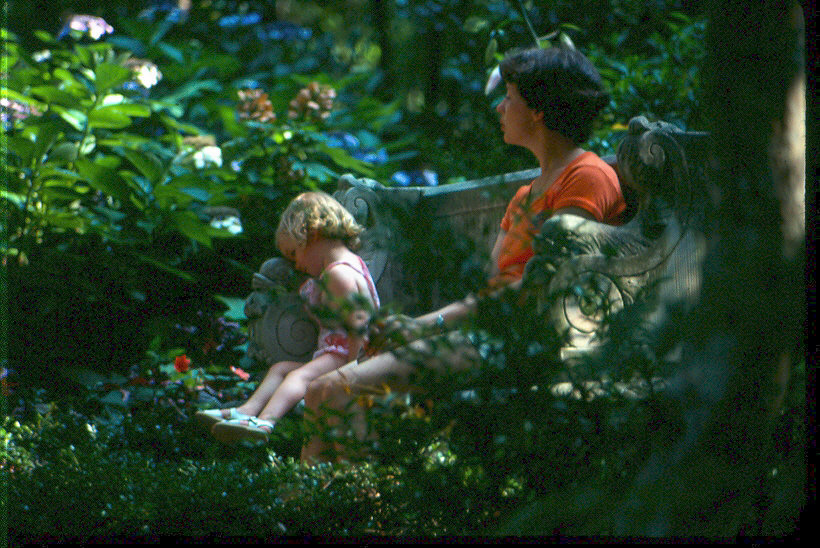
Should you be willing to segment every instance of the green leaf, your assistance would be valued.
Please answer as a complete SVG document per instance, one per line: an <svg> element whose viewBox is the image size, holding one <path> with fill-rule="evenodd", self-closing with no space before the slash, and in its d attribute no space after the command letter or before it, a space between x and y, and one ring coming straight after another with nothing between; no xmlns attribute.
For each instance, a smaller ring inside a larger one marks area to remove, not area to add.
<svg viewBox="0 0 820 548"><path fill-rule="evenodd" d="M211 237L209 233L209 225L204 224L193 212L189 211L176 212L173 217L174 223L180 232L189 238L198 242L208 247L211 247Z"/></svg>
<svg viewBox="0 0 820 548"><path fill-rule="evenodd" d="M127 127L132 123L131 116L150 116L150 110L147 106L131 104L119 104L95 108L89 115L89 123L92 128L121 129Z"/></svg>
<svg viewBox="0 0 820 548"><path fill-rule="evenodd" d="M8 49L0 55L0 66L7 67L11 68L15 66L21 57L17 51L13 51L7 46Z"/></svg>
<svg viewBox="0 0 820 548"><path fill-rule="evenodd" d="M47 196L53 199L58 199L68 201L73 201L82 198L87 191L85 185L76 186L74 180L63 178L57 179L49 179L44 182L40 191L41 196Z"/></svg>
<svg viewBox="0 0 820 548"><path fill-rule="evenodd" d="M181 207L186 207L193 201L192 197L184 193L179 189L170 185L165 184L154 187L153 194L159 205L164 209L169 208L173 205Z"/></svg>
<svg viewBox="0 0 820 548"><path fill-rule="evenodd" d="M303 164L296 162L293 163L294 168L304 168L308 176L319 182L326 182L337 178L339 175L328 167L321 164L312 162Z"/></svg>
<svg viewBox="0 0 820 548"><path fill-rule="evenodd" d="M343 168L354 170L368 177L374 177L374 172L369 163L356 159L343 149L335 147L331 147L321 142L318 146L319 150L327 154L334 163Z"/></svg>
<svg viewBox="0 0 820 548"><path fill-rule="evenodd" d="M53 36L53 35L45 31L40 30L33 31L34 36L38 38L42 42L50 44L56 44L57 42Z"/></svg>
<svg viewBox="0 0 820 548"><path fill-rule="evenodd" d="M46 110L49 106L45 103L39 102L28 96L6 87L2 87L0 90L0 97L22 103L32 108L42 111Z"/></svg>
<svg viewBox="0 0 820 548"><path fill-rule="evenodd" d="M106 37L106 41L119 49L128 50L138 57L145 57L146 53L146 48L141 42L129 36L117 35L110 35Z"/></svg>
<svg viewBox="0 0 820 548"><path fill-rule="evenodd" d="M13 153L20 157L22 165L27 166L29 165L33 157L35 146L32 141L21 136L15 136L8 138L7 143L8 149Z"/></svg>
<svg viewBox="0 0 820 548"><path fill-rule="evenodd" d="M498 48L498 43L496 38L491 38L485 50L484 58L485 64L489 65L495 60L495 56L497 52Z"/></svg>
<svg viewBox="0 0 820 548"><path fill-rule="evenodd" d="M169 58L181 64L185 63L184 55L180 50L164 42L160 42L155 45L159 49Z"/></svg>
<svg viewBox="0 0 820 548"><path fill-rule="evenodd" d="M185 194L192 197L196 200L203 202L207 202L211 198L211 194L206 189L198 187L187 187L179 190Z"/></svg>
<svg viewBox="0 0 820 548"><path fill-rule="evenodd" d="M39 124L35 141L34 159L39 162L56 142L60 134L60 130L56 123L50 122L44 122L46 123Z"/></svg>
<svg viewBox="0 0 820 548"><path fill-rule="evenodd" d="M104 216L108 219L111 224L116 224L128 217L125 213L106 207L102 206L93 206L94 211Z"/></svg>
<svg viewBox="0 0 820 548"><path fill-rule="evenodd" d="M53 227L75 230L81 232L85 229L87 222L83 217L78 216L74 213L64 212L50 212L42 216L42 219Z"/></svg>
<svg viewBox="0 0 820 548"><path fill-rule="evenodd" d="M163 166L160 160L154 155L148 152L129 149L125 149L122 154L154 185L160 183L159 179L163 172Z"/></svg>
<svg viewBox="0 0 820 548"><path fill-rule="evenodd" d="M147 105L131 103L123 103L116 105L112 105L118 108L125 114L131 117L148 117L151 113L151 108Z"/></svg>
<svg viewBox="0 0 820 548"><path fill-rule="evenodd" d="M66 91L50 86L38 86L31 88L30 93L52 104L58 104L70 108L75 108L80 106L80 101L77 97Z"/></svg>
<svg viewBox="0 0 820 548"><path fill-rule="evenodd" d="M50 161L61 162L65 163L72 162L77 158L78 152L78 143L70 142L64 142L58 144L52 148L49 158Z"/></svg>
<svg viewBox="0 0 820 548"><path fill-rule="evenodd" d="M222 91L222 87L217 80L197 80L189 82L179 87L176 92L162 98L163 103L175 104L185 99L199 97L203 91L213 91L217 92Z"/></svg>
<svg viewBox="0 0 820 548"><path fill-rule="evenodd" d="M125 394L119 390L113 390L100 399L100 402L104 404L114 405L122 407L126 407L126 401Z"/></svg>
<svg viewBox="0 0 820 548"><path fill-rule="evenodd" d="M113 63L100 63L94 73L94 85L99 96L125 82L131 78L131 70L121 65L117 65Z"/></svg>
<svg viewBox="0 0 820 548"><path fill-rule="evenodd" d="M244 320L246 317L244 311L245 300L239 298L227 297L220 295L215 295L216 298L226 305L229 308L223 313L223 317L230 320Z"/></svg>
<svg viewBox="0 0 820 548"><path fill-rule="evenodd" d="M94 390L106 383L108 381L107 377L87 369L70 369L65 375L69 378L77 382L90 390Z"/></svg>
<svg viewBox="0 0 820 548"><path fill-rule="evenodd" d="M96 109L89 114L89 124L91 128L120 129L127 127L131 124L131 118L116 110L103 110L106 109L113 109L113 107L103 107L100 109Z"/></svg>
<svg viewBox="0 0 820 548"><path fill-rule="evenodd" d="M112 196L121 200L127 200L130 193L128 186L119 175L113 167L101 165L92 161L87 158L77 158L75 165L80 175L93 187L108 195Z"/></svg>
<svg viewBox="0 0 820 548"><path fill-rule="evenodd" d="M147 387L141 386L137 386L132 390L131 395L131 399L135 401L145 402L149 402L153 401L156 394L154 389Z"/></svg>
<svg viewBox="0 0 820 548"><path fill-rule="evenodd" d="M21 209L25 202L25 196L21 194L10 192L0 188L0 198L9 201Z"/></svg>
<svg viewBox="0 0 820 548"><path fill-rule="evenodd" d="M148 44L153 46L157 44L175 25L174 21L171 20L171 18L166 18L161 21L157 26L154 32L148 40Z"/></svg>
<svg viewBox="0 0 820 548"><path fill-rule="evenodd" d="M88 120L86 114L76 109L69 109L59 106L54 106L53 110L57 112L60 117L78 131L82 131L84 130Z"/></svg>
<svg viewBox="0 0 820 548"><path fill-rule="evenodd" d="M481 17L475 16L471 16L467 18L464 24L464 30L469 33L476 33L489 25L488 21Z"/></svg>
<svg viewBox="0 0 820 548"><path fill-rule="evenodd" d="M85 85L81 84L75 77L71 72L64 68L56 68L54 71L54 77L63 82L71 88L80 89L88 91Z"/></svg>
<svg viewBox="0 0 820 548"><path fill-rule="evenodd" d="M192 282L195 280L193 276L183 271L173 267L156 259L140 253L135 253L135 256L142 261L147 263L159 269L174 275L187 281Z"/></svg>
<svg viewBox="0 0 820 548"><path fill-rule="evenodd" d="M167 128L194 135L199 135L205 133L202 129L194 125L174 118L166 115L161 115L160 120Z"/></svg>

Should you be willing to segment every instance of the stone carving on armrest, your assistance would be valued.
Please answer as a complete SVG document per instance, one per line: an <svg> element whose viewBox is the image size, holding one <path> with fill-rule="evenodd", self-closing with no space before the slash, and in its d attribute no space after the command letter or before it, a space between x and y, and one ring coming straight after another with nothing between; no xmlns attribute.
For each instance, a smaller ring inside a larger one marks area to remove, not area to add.
<svg viewBox="0 0 820 548"><path fill-rule="evenodd" d="M407 299L402 293L400 255L399 243L405 240L406 235L401 233L402 228L398 223L398 213L412 207L419 201L421 194L417 189L407 188L388 188L373 180L365 178L358 178L346 173L339 179L334 197L344 206L365 229L361 237L361 247L357 252L366 263L374 280L382 303L391 303Z"/></svg>
<svg viewBox="0 0 820 548"><path fill-rule="evenodd" d="M366 263L378 288L386 267L388 256L385 243L389 235L389 230L381 216L381 208L383 200L379 197L384 194L385 187L376 181L365 179L358 179L346 173L339 180L337 190L333 195L353 216L359 224L365 228L365 232L361 237L362 246L358 253Z"/></svg>
<svg viewBox="0 0 820 548"><path fill-rule="evenodd" d="M308 315L301 300L296 291L305 277L294 270L286 260L281 258L273 258L266 261L252 279L252 292L245 301L244 311L248 321L248 330L249 340L247 353L250 357L270 365L282 361L308 362L316 346L318 332L315 325Z"/></svg>
<svg viewBox="0 0 820 548"><path fill-rule="evenodd" d="M684 132L664 122L649 123L643 116L630 121L628 134L619 146L618 165L622 185L628 185L637 192L638 208L636 215L623 226L610 226L571 215L560 215L546 220L534 243L535 256L528 264L524 282L535 291L538 311L561 332L566 333L568 348L588 348L604 339L607 316L634 302L638 292L657 281L673 280L671 285L682 298L692 298L699 288L700 245L696 237L700 212L693 197L705 174L702 165L690 170L687 152L697 153L707 137L706 133Z"/></svg>

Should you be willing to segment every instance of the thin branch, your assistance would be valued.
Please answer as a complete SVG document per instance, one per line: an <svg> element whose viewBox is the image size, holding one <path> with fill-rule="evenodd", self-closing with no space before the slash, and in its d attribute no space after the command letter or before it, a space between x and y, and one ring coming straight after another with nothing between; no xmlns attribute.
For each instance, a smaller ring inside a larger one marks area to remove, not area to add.
<svg viewBox="0 0 820 548"><path fill-rule="evenodd" d="M540 47L539 39L533 27L522 0L518 0L518 5L529 31L535 43L536 47Z"/></svg>

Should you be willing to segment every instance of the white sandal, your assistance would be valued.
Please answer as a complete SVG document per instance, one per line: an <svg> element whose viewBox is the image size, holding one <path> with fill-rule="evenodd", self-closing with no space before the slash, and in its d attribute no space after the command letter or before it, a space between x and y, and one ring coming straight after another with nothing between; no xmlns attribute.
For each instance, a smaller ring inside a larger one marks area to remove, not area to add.
<svg viewBox="0 0 820 548"><path fill-rule="evenodd" d="M235 419L225 420L218 422L212 427L211 432L220 442L229 443L252 439L267 442L274 427L275 423L271 421L254 417L248 417L244 419Z"/></svg>
<svg viewBox="0 0 820 548"><path fill-rule="evenodd" d="M201 425L209 429L215 424L227 420L232 420L237 419L242 420L246 420L253 417L239 412L234 408L229 408L227 409L213 409L197 411L194 416Z"/></svg>

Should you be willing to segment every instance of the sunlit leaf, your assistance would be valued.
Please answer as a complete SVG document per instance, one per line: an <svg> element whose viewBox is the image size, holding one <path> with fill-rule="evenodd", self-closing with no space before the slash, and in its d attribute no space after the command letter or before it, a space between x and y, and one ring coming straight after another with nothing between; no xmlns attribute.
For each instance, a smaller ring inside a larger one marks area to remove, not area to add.
<svg viewBox="0 0 820 548"><path fill-rule="evenodd" d="M22 207L25 203L26 198L25 195L11 192L4 189L0 188L0 198L8 201L12 203L18 207Z"/></svg>
<svg viewBox="0 0 820 548"><path fill-rule="evenodd" d="M43 215L42 218L52 227L82 231L86 225L86 220L82 217L78 216L74 213L60 212L50 212Z"/></svg>
<svg viewBox="0 0 820 548"><path fill-rule="evenodd" d="M73 88L82 89L88 91L86 87L78 80L75 77L71 72L64 68L61 67L54 70L54 77L60 80L66 84Z"/></svg>
<svg viewBox="0 0 820 548"><path fill-rule="evenodd" d="M45 31L41 30L33 30L33 35L43 42L49 44L53 44L57 43L53 35Z"/></svg>
<svg viewBox="0 0 820 548"><path fill-rule="evenodd" d="M49 108L47 104L36 100L31 97L4 86L0 90L0 97L18 102L29 106L38 110L43 111Z"/></svg>
<svg viewBox="0 0 820 548"><path fill-rule="evenodd" d="M119 104L95 108L89 115L89 123L91 127L113 129L121 129L127 127L132 123L131 117L142 117L150 115L150 110L147 106L131 104Z"/></svg>
<svg viewBox="0 0 820 548"><path fill-rule="evenodd" d="M495 56L497 52L498 48L498 44L497 39L493 38L489 41L485 51L484 58L485 64L491 64L495 60Z"/></svg>
<svg viewBox="0 0 820 548"><path fill-rule="evenodd" d="M209 247L211 246L211 237L209 233L209 226L201 221L193 212L186 211L174 213L173 219L174 223L180 232L191 239Z"/></svg>
<svg viewBox="0 0 820 548"><path fill-rule="evenodd" d="M323 143L318 145L319 149L330 157L333 162L339 166L346 169L354 170L368 177L372 177L374 172L369 164L355 158L341 148L327 146Z"/></svg>
<svg viewBox="0 0 820 548"><path fill-rule="evenodd" d="M229 308L222 314L226 319L233 320L244 320L246 317L244 311L245 300L233 297L228 297L220 295L215 295L216 298L225 304Z"/></svg>
<svg viewBox="0 0 820 548"><path fill-rule="evenodd" d="M69 109L59 106L54 106L53 110L57 112L60 117L78 131L82 131L85 129L87 122L87 116L81 111L74 109Z"/></svg>
<svg viewBox="0 0 820 548"><path fill-rule="evenodd" d="M131 124L131 118L126 115L117 109L117 106L98 107L89 114L88 120L91 128L120 129L127 127Z"/></svg>
<svg viewBox="0 0 820 548"><path fill-rule="evenodd" d="M471 16L467 18L464 24L464 30L469 33L476 33L485 28L490 24L486 19L476 16Z"/></svg>

